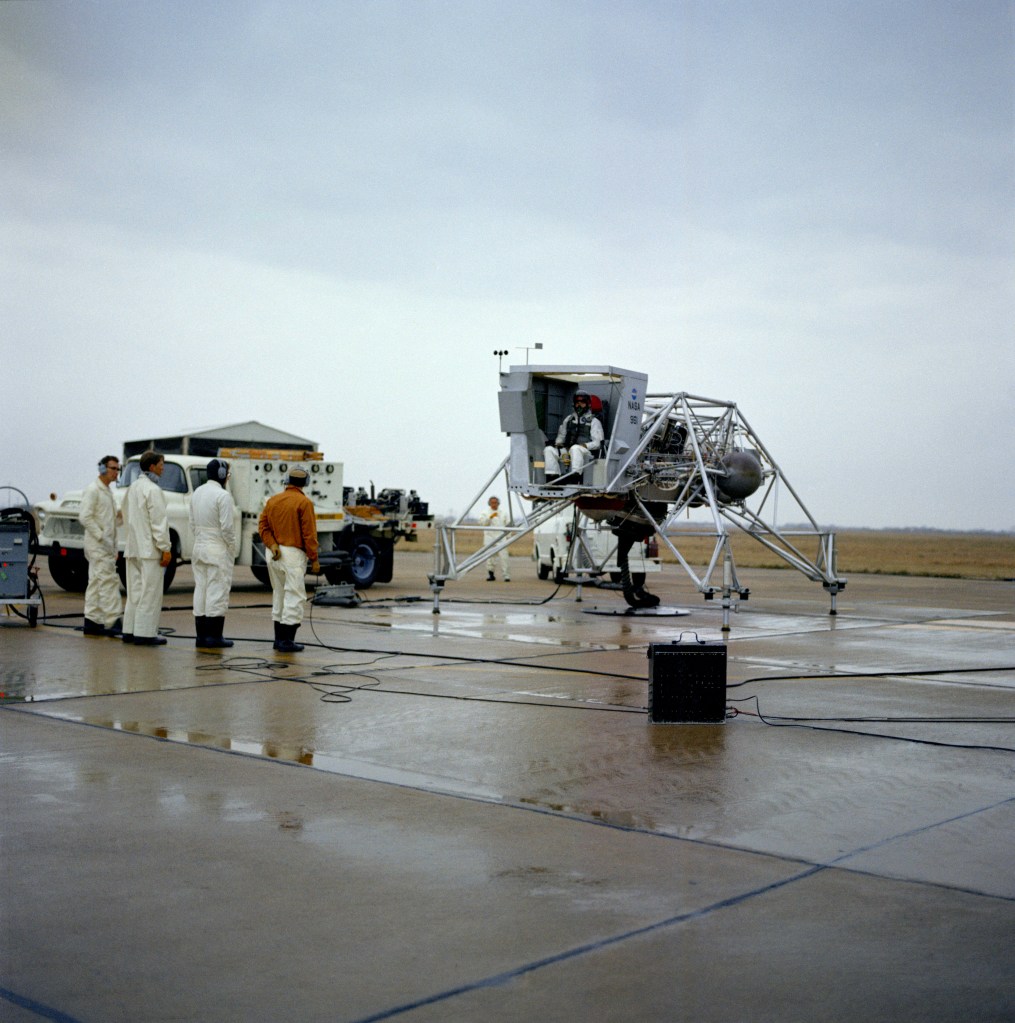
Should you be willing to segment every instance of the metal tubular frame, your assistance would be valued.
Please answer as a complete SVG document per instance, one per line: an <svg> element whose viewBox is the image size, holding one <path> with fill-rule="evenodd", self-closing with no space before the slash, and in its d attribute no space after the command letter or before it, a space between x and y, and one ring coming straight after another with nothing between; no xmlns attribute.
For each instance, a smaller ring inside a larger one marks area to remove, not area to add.
<svg viewBox="0 0 1015 1023"><path fill-rule="evenodd" d="M728 527L731 523L813 581L821 582L831 598L831 614L836 614L836 595L845 587L845 580L836 575L834 531L822 530L735 403L685 393L645 395L641 437L604 488L574 482L552 490L528 480L511 480L509 470L510 458L505 459L454 524L437 526L434 571L429 580L434 596L434 613L439 613L439 595L445 581L459 578L583 497L622 495L629 500L628 515L635 515L658 535L706 601L721 593L724 631L729 630L729 616L736 608L734 596L745 601L749 592L739 581ZM453 538L458 530L484 530L465 521L499 474L503 474L511 521L521 524L503 528L504 535L458 562ZM729 474L721 459L736 451L751 451L761 463L762 479L756 492L741 500L722 494L722 482ZM708 536L716 541L704 570L696 570L678 548L679 537ZM693 508L707 508L713 529L693 532L675 527L677 517ZM790 496L795 514L805 521L805 526L781 529L776 522L780 490ZM673 423L687 430L682 452L665 451L659 441ZM807 537L818 542L814 557L806 555L797 541ZM666 503L667 515L658 519L648 505ZM538 499L527 513L521 501L534 491ZM712 579L721 563L722 582ZM767 508L772 511L771 522L763 516ZM510 497L513 493L517 502L517 513ZM575 556L573 543L568 562Z"/></svg>
<svg viewBox="0 0 1015 1023"><path fill-rule="evenodd" d="M445 581L456 580L533 530L539 525L573 502L571 498L543 501L527 513L516 493L513 500L507 469L510 460L506 457L476 494L468 506L452 524L438 524L436 529L434 571L429 577L434 600L433 613L439 614L439 597ZM493 482L503 472L509 520L515 522L516 516L521 519L521 525L500 527L501 537L482 546L475 552L458 561L455 540L457 532L486 532L491 528L466 522Z"/></svg>

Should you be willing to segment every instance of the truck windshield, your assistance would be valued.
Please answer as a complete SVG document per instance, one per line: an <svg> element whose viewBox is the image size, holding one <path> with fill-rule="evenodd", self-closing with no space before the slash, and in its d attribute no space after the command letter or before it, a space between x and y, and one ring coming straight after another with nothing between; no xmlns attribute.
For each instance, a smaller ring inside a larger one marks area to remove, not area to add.
<svg viewBox="0 0 1015 1023"><path fill-rule="evenodd" d="M166 461L163 473L159 481L160 488L170 493L187 493L186 479L182 467L178 464ZM128 487L137 479L141 472L139 461L131 460L126 465L118 485L122 487Z"/></svg>

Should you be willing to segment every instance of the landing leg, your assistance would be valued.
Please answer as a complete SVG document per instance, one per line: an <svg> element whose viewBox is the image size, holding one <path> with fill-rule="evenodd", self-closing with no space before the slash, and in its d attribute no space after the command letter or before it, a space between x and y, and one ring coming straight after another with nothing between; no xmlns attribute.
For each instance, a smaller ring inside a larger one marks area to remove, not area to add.
<svg viewBox="0 0 1015 1023"><path fill-rule="evenodd" d="M643 537L645 531L641 528L634 530L621 526L618 533L617 564L620 569L623 591L626 602L633 608L646 608L659 606L660 598L646 591L643 586L634 586L629 569L629 553L634 543Z"/></svg>
<svg viewBox="0 0 1015 1023"><path fill-rule="evenodd" d="M433 607L432 612L435 616L440 614L439 600L441 591L444 585L444 581L431 576L430 579L431 589L433 593Z"/></svg>

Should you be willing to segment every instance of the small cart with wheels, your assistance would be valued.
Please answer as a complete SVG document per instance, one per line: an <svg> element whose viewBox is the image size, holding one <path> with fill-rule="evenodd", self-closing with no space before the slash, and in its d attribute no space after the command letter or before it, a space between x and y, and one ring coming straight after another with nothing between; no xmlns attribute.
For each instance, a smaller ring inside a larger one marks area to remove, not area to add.
<svg viewBox="0 0 1015 1023"><path fill-rule="evenodd" d="M35 522L25 494L14 486L2 486L0 490L0 604L10 608L17 616L25 619L31 628L36 626L42 599L35 562L37 550L37 538ZM7 492L17 493L23 501L22 505L11 504ZM18 610L18 606L24 606L24 612Z"/></svg>

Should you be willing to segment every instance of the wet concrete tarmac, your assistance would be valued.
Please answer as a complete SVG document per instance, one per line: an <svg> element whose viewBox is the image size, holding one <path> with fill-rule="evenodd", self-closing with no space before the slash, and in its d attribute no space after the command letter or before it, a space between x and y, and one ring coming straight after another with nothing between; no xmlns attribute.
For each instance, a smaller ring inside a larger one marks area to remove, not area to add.
<svg viewBox="0 0 1015 1023"><path fill-rule="evenodd" d="M302 655L273 655L267 595L238 570L226 632L237 644L221 654L194 650L188 571L182 570L161 615L168 646L144 649L80 634L81 598L46 586L48 623L31 630L15 617L0 619L4 703L0 717L4 880L0 934L0 1020L493 1020L1015 1020L1015 689L1015 583L856 576L830 618L822 589L787 571L743 571L752 598L734 615L728 641L728 721L721 725L653 725L647 716L647 646L681 637L721 641L721 608L703 601L672 568L650 585L681 617L592 614L624 607L617 590L555 588L519 558L510 584L487 583L482 572L446 587L439 615L432 615L425 551L398 554L395 584L371 589L360 608L312 607L298 638L309 645Z"/></svg>

